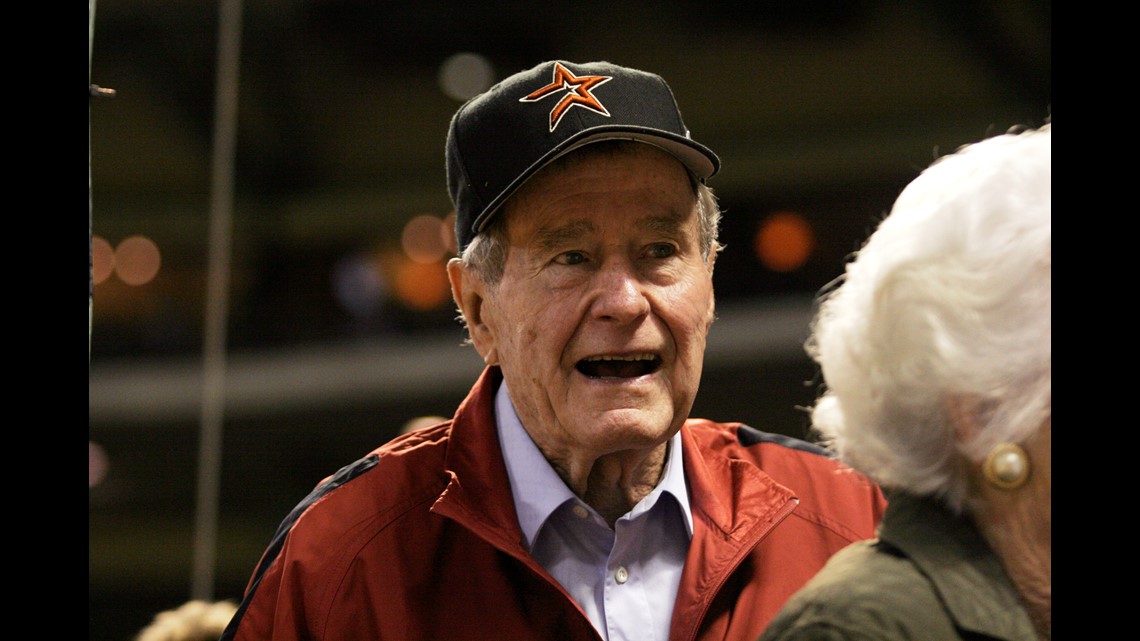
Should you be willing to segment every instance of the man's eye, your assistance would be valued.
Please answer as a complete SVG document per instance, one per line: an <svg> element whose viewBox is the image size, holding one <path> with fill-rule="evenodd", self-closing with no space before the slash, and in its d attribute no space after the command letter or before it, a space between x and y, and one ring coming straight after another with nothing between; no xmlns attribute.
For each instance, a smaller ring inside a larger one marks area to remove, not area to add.
<svg viewBox="0 0 1140 641"><path fill-rule="evenodd" d="M563 265L577 265L586 262L586 257L584 253L577 251L569 251L561 254L556 258L556 262Z"/></svg>
<svg viewBox="0 0 1140 641"><path fill-rule="evenodd" d="M676 248L671 243L655 243L649 247L649 255L655 258L664 258L672 256L676 253Z"/></svg>

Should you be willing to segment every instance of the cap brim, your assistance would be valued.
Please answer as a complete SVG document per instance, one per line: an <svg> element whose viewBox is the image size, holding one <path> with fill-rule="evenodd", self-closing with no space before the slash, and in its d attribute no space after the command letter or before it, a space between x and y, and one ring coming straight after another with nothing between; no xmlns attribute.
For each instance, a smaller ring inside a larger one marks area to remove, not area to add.
<svg viewBox="0 0 1140 641"><path fill-rule="evenodd" d="M668 152L684 164L697 179L703 182L719 170L719 159L709 148L692 140L654 129L643 129L626 126L612 129L602 127L583 131L580 135L568 139L535 162L492 200L472 225L474 233L480 233L489 219L502 205L511 196L531 177L544 167L563 155L588 144L605 140L628 140L650 144Z"/></svg>

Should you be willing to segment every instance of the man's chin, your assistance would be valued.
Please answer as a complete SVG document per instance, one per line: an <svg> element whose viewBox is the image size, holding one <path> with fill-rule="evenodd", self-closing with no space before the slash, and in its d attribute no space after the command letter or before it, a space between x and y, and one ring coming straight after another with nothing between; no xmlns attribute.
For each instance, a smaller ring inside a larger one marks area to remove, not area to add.
<svg viewBox="0 0 1140 641"><path fill-rule="evenodd" d="M665 440L675 431L673 423L674 416L672 412L655 411L650 408L611 408L597 413L592 421L591 431L602 434L621 435L626 439L649 445Z"/></svg>

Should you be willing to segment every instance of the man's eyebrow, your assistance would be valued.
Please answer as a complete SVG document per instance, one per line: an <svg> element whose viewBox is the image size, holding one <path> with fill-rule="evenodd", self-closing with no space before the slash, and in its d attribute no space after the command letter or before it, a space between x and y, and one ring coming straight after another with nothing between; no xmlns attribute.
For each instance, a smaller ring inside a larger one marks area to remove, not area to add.
<svg viewBox="0 0 1140 641"><path fill-rule="evenodd" d="M535 245L541 250L549 250L564 246L568 242L581 237L595 230L594 224L584 220L577 220L558 226L539 230L534 237Z"/></svg>
<svg viewBox="0 0 1140 641"><path fill-rule="evenodd" d="M670 213L649 217L639 222L639 225L649 231L664 234L671 234L675 233L684 226L685 215L679 213Z"/></svg>

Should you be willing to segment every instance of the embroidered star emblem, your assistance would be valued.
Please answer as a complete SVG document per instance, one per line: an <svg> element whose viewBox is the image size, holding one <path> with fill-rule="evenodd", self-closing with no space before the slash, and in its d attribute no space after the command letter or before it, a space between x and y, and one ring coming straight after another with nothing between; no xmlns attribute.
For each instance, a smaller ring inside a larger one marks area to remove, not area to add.
<svg viewBox="0 0 1140 641"><path fill-rule="evenodd" d="M590 91L611 80L611 76L590 75L578 77L560 63L555 63L552 82L520 99L520 102L535 102L560 93L565 92L549 113L549 131L553 132L569 110L576 106L584 108L607 117L611 114Z"/></svg>

